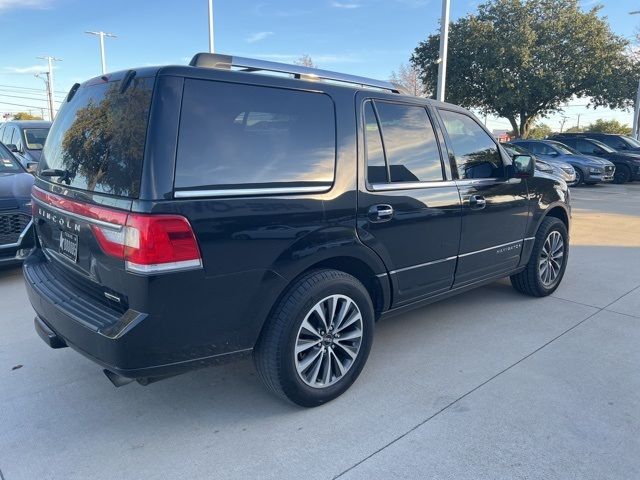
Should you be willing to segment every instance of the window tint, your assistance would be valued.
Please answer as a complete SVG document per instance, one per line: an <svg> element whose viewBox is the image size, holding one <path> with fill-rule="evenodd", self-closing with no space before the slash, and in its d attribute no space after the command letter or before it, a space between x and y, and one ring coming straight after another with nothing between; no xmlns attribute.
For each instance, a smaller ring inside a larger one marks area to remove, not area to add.
<svg viewBox="0 0 640 480"><path fill-rule="evenodd" d="M52 179L78 189L134 198L139 195L144 150L154 78L135 77L128 88L120 93L121 81L83 84L69 102L64 102L49 133L39 164L38 171L50 168L69 171L68 176Z"/></svg>
<svg viewBox="0 0 640 480"><path fill-rule="evenodd" d="M48 128L29 128L24 130L24 134L26 141L26 147L31 150L42 150L44 144L49 130Z"/></svg>
<svg viewBox="0 0 640 480"><path fill-rule="evenodd" d="M5 126L1 140L5 145L7 145L11 143L12 127L10 126Z"/></svg>
<svg viewBox="0 0 640 480"><path fill-rule="evenodd" d="M582 153L587 154L594 154L602 152L602 149L596 144L586 140L582 139L578 139L577 145L577 149Z"/></svg>
<svg viewBox="0 0 640 480"><path fill-rule="evenodd" d="M380 183L386 183L389 181L379 127L376 116L374 112L373 103L369 100L365 105L365 114L364 118L365 124L366 153L367 163L367 179L371 184Z"/></svg>
<svg viewBox="0 0 640 480"><path fill-rule="evenodd" d="M185 86L179 136L175 182L177 188L193 188L214 187L218 189L244 187L328 186L333 182L335 158L335 119L333 101L324 94L301 92L275 88L198 80L186 80Z"/></svg>
<svg viewBox="0 0 640 480"><path fill-rule="evenodd" d="M458 173L461 179L474 178L500 178L505 176L501 155L495 142L471 117L461 113L442 110L440 112L451 142L456 161Z"/></svg>
<svg viewBox="0 0 640 480"><path fill-rule="evenodd" d="M627 144L619 137L603 135L598 140L610 147L617 150L624 150L629 148Z"/></svg>
<svg viewBox="0 0 640 480"><path fill-rule="evenodd" d="M15 127L12 130L12 135L10 143L14 144L20 151L22 144L20 132L19 128Z"/></svg>
<svg viewBox="0 0 640 480"><path fill-rule="evenodd" d="M11 154L7 148L0 144L0 173L14 173L23 172L22 168Z"/></svg>
<svg viewBox="0 0 640 480"><path fill-rule="evenodd" d="M556 151L548 145L540 142L526 142L524 144L529 151L534 154L545 155L557 155Z"/></svg>
<svg viewBox="0 0 640 480"><path fill-rule="evenodd" d="M386 156L392 182L439 181L443 180L442 167L434 130L424 107L394 104L385 102L375 102L380 121Z"/></svg>

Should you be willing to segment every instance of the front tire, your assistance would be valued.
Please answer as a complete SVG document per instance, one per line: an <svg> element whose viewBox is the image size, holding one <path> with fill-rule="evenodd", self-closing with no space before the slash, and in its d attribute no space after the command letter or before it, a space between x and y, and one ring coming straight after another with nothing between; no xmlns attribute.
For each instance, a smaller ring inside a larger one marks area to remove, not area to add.
<svg viewBox="0 0 640 480"><path fill-rule="evenodd" d="M616 169L614 173L613 183L618 184L622 184L630 181L631 177L631 170L627 166L623 165L618 165L620 166L616 166Z"/></svg>
<svg viewBox="0 0 640 480"><path fill-rule="evenodd" d="M555 291L561 282L566 268L569 250L568 232L564 223L559 219L552 217L547 217L542 222L537 232L529 261L523 271L510 277L512 285L517 291L531 296L540 297L549 295Z"/></svg>
<svg viewBox="0 0 640 480"><path fill-rule="evenodd" d="M575 168L576 176L576 180L574 186L578 186L583 185L584 181L584 175L580 169L581 168Z"/></svg>
<svg viewBox="0 0 640 480"><path fill-rule="evenodd" d="M314 407L334 399L346 391L358 377L368 357L373 340L374 312L371 299L365 287L354 277L341 271L325 269L313 271L301 277L289 288L272 313L254 351L254 364L265 386L277 395L305 407Z"/></svg>

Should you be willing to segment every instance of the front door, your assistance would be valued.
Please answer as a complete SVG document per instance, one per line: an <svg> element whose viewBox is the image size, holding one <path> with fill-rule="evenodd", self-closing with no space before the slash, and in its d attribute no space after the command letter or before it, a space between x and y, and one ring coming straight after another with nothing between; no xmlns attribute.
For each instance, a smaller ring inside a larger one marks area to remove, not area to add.
<svg viewBox="0 0 640 480"><path fill-rule="evenodd" d="M462 225L458 264L455 276L454 286L461 286L502 274L507 274L514 270L519 263L529 214L527 185L524 179L508 178L506 165L508 161L502 154L492 136L471 116L461 111L438 109L445 128L448 145L454 159L458 178L457 182L462 202Z"/></svg>
<svg viewBox="0 0 640 480"><path fill-rule="evenodd" d="M365 98L362 94L358 98L360 117L360 136L363 156L358 201L358 234L360 239L383 259L389 271L393 293L393 307L426 296L449 290L453 282L460 235L460 198L455 184L449 176L450 171L441 159L441 152L444 148L432 123L428 109L422 102L398 102L383 98Z"/></svg>

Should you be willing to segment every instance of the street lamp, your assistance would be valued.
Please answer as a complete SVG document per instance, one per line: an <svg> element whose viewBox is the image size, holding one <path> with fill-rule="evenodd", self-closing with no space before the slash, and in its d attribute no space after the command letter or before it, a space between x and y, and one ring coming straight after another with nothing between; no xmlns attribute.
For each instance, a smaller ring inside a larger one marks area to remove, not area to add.
<svg viewBox="0 0 640 480"><path fill-rule="evenodd" d="M447 65L448 43L449 18L450 10L450 0L442 0L441 26L440 39L439 57L437 61L438 65L438 74L436 94L436 99L439 101L444 101L445 97L446 69Z"/></svg>
<svg viewBox="0 0 640 480"><path fill-rule="evenodd" d="M44 81L46 90L47 100L49 104L49 108L51 109L52 104L49 89L49 76L48 72L38 72L34 74L35 77L40 79ZM50 120L53 121L53 115L51 111L49 112L50 116ZM44 119L44 114L43 117Z"/></svg>
<svg viewBox="0 0 640 480"><path fill-rule="evenodd" d="M637 139L639 138L639 126L640 104L640 81L639 81L635 104L634 105L634 114L632 132L632 136ZM628 13L631 15L640 14L640 11L632 11Z"/></svg>
<svg viewBox="0 0 640 480"><path fill-rule="evenodd" d="M106 72L106 65L105 54L104 41L104 37L108 37L117 38L117 36L113 34L100 31L86 31L85 33L92 35L99 36L100 42L101 66L103 76Z"/></svg>

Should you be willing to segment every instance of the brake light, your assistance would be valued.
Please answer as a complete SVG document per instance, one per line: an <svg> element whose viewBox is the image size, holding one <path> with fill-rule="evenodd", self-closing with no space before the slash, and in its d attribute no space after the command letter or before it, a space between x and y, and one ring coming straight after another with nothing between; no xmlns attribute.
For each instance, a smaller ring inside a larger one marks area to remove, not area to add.
<svg viewBox="0 0 640 480"><path fill-rule="evenodd" d="M155 273L203 267L200 252L193 230L187 218L177 215L128 213L94 205L87 204L53 194L34 187L31 192L35 198L55 208L64 210L73 216L83 217L88 223L98 243L105 254L125 261L125 266L127 270L139 273Z"/></svg>

